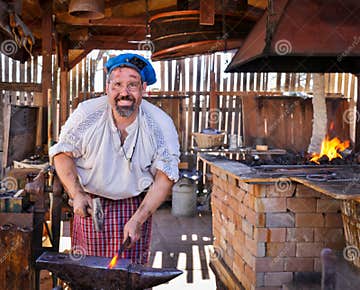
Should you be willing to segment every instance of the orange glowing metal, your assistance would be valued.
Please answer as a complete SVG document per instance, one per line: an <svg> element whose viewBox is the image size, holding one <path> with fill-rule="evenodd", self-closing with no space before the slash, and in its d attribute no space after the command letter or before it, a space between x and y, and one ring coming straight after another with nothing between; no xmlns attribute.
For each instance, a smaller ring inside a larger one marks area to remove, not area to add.
<svg viewBox="0 0 360 290"><path fill-rule="evenodd" d="M117 263L118 257L117 253L112 259L108 265L108 269L112 269Z"/></svg>
<svg viewBox="0 0 360 290"><path fill-rule="evenodd" d="M319 159L323 156L327 156L330 162L333 159L338 158L342 158L341 154L338 153L344 150L350 146L350 142L351 141L347 140L343 142L342 143L338 137L336 137L330 140L328 135L327 134L325 138L322 142L321 148L321 152L319 153L315 153L312 155L312 159L309 161L312 161L318 164L320 164Z"/></svg>

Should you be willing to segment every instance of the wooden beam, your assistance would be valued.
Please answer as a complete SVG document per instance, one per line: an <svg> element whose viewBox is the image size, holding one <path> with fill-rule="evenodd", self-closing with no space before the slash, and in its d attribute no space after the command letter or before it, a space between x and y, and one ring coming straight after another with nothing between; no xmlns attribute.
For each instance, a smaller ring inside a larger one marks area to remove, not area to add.
<svg viewBox="0 0 360 290"><path fill-rule="evenodd" d="M12 82L0 82L0 90L12 91L16 91L35 92L41 92L42 90L42 86L43 85L34 83Z"/></svg>
<svg viewBox="0 0 360 290"><path fill-rule="evenodd" d="M215 21L215 0L200 0L200 25L214 25Z"/></svg>
<svg viewBox="0 0 360 290"><path fill-rule="evenodd" d="M43 13L42 20L42 55L43 59L42 70L42 82L43 106L47 106L47 97L48 89L52 89L52 29L52 1L43 1L42 4Z"/></svg>
<svg viewBox="0 0 360 290"><path fill-rule="evenodd" d="M36 145L38 150L42 150L43 138L45 131L43 125L43 120L46 120L45 115L46 110L43 108L47 106L48 100L48 90L52 88L52 32L53 28L52 15L52 1L41 1L40 5L42 9L42 20L41 24L42 36L42 94L41 106L38 112L37 124L36 141Z"/></svg>
<svg viewBox="0 0 360 290"><path fill-rule="evenodd" d="M66 39L62 38L60 41L59 45L60 71L60 127L63 125L68 117L69 113L69 104L68 100L69 98L68 94L69 78L69 70L68 47L68 43Z"/></svg>
<svg viewBox="0 0 360 290"><path fill-rule="evenodd" d="M138 49L138 43L129 43L128 41L132 39L142 39L146 38L144 33L143 37L137 37L133 35L126 37L122 36L106 35L100 36L102 35L95 35L90 38L86 41L78 41L70 42L69 49L83 49L89 52L94 49L103 49L101 50L115 49L120 50L125 49L134 50Z"/></svg>
<svg viewBox="0 0 360 290"><path fill-rule="evenodd" d="M144 17L121 17L123 18L112 17L102 18L104 19L91 20L83 18L74 17L66 13L57 14L57 24L66 24L74 26L102 26L119 27L123 26L136 27L146 27L146 23Z"/></svg>
<svg viewBox="0 0 360 290"><path fill-rule="evenodd" d="M123 41L119 40L115 42L111 41L91 40L89 40L89 41L85 43L84 48L90 51L93 49L97 49L108 50L112 49L117 50L134 50L138 49L138 44L130 43L126 42L128 41Z"/></svg>
<svg viewBox="0 0 360 290"><path fill-rule="evenodd" d="M73 60L70 61L68 67L68 71L70 70L78 64L83 58L87 56L87 55L91 50L92 49L87 49L85 50Z"/></svg>

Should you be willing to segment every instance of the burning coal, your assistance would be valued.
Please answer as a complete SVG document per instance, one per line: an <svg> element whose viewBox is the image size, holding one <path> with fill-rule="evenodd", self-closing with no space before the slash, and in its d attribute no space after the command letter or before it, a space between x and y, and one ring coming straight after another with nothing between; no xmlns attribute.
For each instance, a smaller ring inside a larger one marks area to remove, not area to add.
<svg viewBox="0 0 360 290"><path fill-rule="evenodd" d="M341 142L341 140L337 137L330 139L328 135L326 135L325 139L322 141L320 153L314 153L312 154L312 158L309 160L317 164L320 164L320 158L326 156L328 159L330 161L334 159L339 158L343 159L342 155L340 153L346 149L350 146L350 141L348 140Z"/></svg>

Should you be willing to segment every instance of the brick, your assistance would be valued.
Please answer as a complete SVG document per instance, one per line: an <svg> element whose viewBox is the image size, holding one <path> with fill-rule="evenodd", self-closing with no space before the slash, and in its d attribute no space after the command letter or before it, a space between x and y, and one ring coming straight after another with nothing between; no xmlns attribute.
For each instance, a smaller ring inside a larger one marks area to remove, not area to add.
<svg viewBox="0 0 360 290"><path fill-rule="evenodd" d="M258 227L265 227L266 221L266 214L264 213L256 213L256 221L255 225Z"/></svg>
<svg viewBox="0 0 360 290"><path fill-rule="evenodd" d="M251 238L253 237L253 229L254 229L253 225L252 225L247 221L243 219L242 222L242 226L243 232Z"/></svg>
<svg viewBox="0 0 360 290"><path fill-rule="evenodd" d="M334 242L343 241L344 239L344 232L342 228L317 228L313 231L315 232L315 236L314 241L316 242L329 241Z"/></svg>
<svg viewBox="0 0 360 290"><path fill-rule="evenodd" d="M234 218L235 230L242 230L242 217L240 215L236 214L235 214Z"/></svg>
<svg viewBox="0 0 360 290"><path fill-rule="evenodd" d="M212 175L218 176L219 176L219 175L221 171L222 170L218 167L216 167L215 165L210 167L210 172L214 174Z"/></svg>
<svg viewBox="0 0 360 290"><path fill-rule="evenodd" d="M319 257L320 255L320 253L323 247L323 243L317 243L313 242L315 243L297 243L296 248L296 257Z"/></svg>
<svg viewBox="0 0 360 290"><path fill-rule="evenodd" d="M284 271L284 258L276 257L264 257L262 258L256 258L255 265L255 271L258 272L280 272Z"/></svg>
<svg viewBox="0 0 360 290"><path fill-rule="evenodd" d="M237 185L237 181L235 177L228 175L228 182L231 186L232 185L236 186Z"/></svg>
<svg viewBox="0 0 360 290"><path fill-rule="evenodd" d="M268 197L290 197L294 195L295 190L296 186L289 179L285 178L281 179L273 185L269 185L267 186L266 195Z"/></svg>
<svg viewBox="0 0 360 290"><path fill-rule="evenodd" d="M251 192L255 189L253 189L254 187L255 186L244 182L240 180L238 180L238 187L242 189L242 190L247 192Z"/></svg>
<svg viewBox="0 0 360 290"><path fill-rule="evenodd" d="M286 213L267 213L266 216L266 226L269 227L293 227L295 226L295 222L294 215L293 213L288 212Z"/></svg>
<svg viewBox="0 0 360 290"><path fill-rule="evenodd" d="M316 199L314 198L287 198L287 208L291 211L295 213L302 212L315 212L316 208Z"/></svg>
<svg viewBox="0 0 360 290"><path fill-rule="evenodd" d="M296 252L295 250L296 248L296 243L294 242L278 243L280 242L274 242L270 243L266 243L266 256L273 257L294 257Z"/></svg>
<svg viewBox="0 0 360 290"><path fill-rule="evenodd" d="M265 255L265 243L259 242L255 239L251 239L247 236L245 236L245 246L254 256L259 257L264 257Z"/></svg>
<svg viewBox="0 0 360 290"><path fill-rule="evenodd" d="M295 194L296 197L314 198L319 198L323 195L318 192L308 187L301 184L298 184L296 189Z"/></svg>
<svg viewBox="0 0 360 290"><path fill-rule="evenodd" d="M255 197L265 197L266 195L267 185L256 184L254 185L254 189L253 193Z"/></svg>
<svg viewBox="0 0 360 290"><path fill-rule="evenodd" d="M244 198L243 202L246 207L254 209L255 205L255 196L248 194L246 194Z"/></svg>
<svg viewBox="0 0 360 290"><path fill-rule="evenodd" d="M243 250L243 256L242 254L243 259L248 266L255 270L255 260L256 260L255 256L250 253L250 251L248 251L245 247Z"/></svg>
<svg viewBox="0 0 360 290"><path fill-rule="evenodd" d="M253 210L249 208L245 207L243 209L243 217L251 224L258 227L264 227L265 225L265 213L257 213Z"/></svg>
<svg viewBox="0 0 360 290"><path fill-rule="evenodd" d="M245 263L241 256L241 255L237 254L239 253L234 252L234 256L233 258L234 260L233 265L236 265L239 270L241 270L241 272L244 272L244 267Z"/></svg>
<svg viewBox="0 0 360 290"><path fill-rule="evenodd" d="M254 270L247 265L245 263L245 268L244 266L245 271L244 271L246 276L251 284L255 285L256 283L256 274Z"/></svg>
<svg viewBox="0 0 360 290"><path fill-rule="evenodd" d="M258 212L286 212L286 199L284 198L256 198L255 201L255 211Z"/></svg>
<svg viewBox="0 0 360 290"><path fill-rule="evenodd" d="M233 270L232 268L234 274L239 281L242 282L245 276L244 273L244 264L240 265L239 265L235 263L234 262L233 268ZM229 284L226 285L229 286Z"/></svg>
<svg viewBox="0 0 360 290"><path fill-rule="evenodd" d="M243 203L239 203L239 209L238 213L243 219L245 216L245 212L247 207L245 207Z"/></svg>
<svg viewBox="0 0 360 290"><path fill-rule="evenodd" d="M314 229L310 228L288 228L287 230L286 241L299 242L313 242L314 240Z"/></svg>
<svg viewBox="0 0 360 290"><path fill-rule="evenodd" d="M228 185L227 181L221 178L221 177L220 175L219 179L216 179L218 180L213 182L218 185L221 190L226 193L228 192Z"/></svg>
<svg viewBox="0 0 360 290"><path fill-rule="evenodd" d="M256 281L255 285L258 287L264 286L264 279L265 273L256 273Z"/></svg>
<svg viewBox="0 0 360 290"><path fill-rule="evenodd" d="M244 264L239 266L240 265L238 265L234 263L234 265L232 271L237 279L240 281L242 281L245 275L244 272L245 272L244 269ZM231 289L232 288L233 288L237 289L234 287L232 287L236 285L231 285ZM227 285L229 288L230 286L229 284L228 284Z"/></svg>
<svg viewBox="0 0 360 290"><path fill-rule="evenodd" d="M257 220L257 216L256 212L252 209L249 208L245 206L244 205L243 210L244 218L250 223L254 225L256 224Z"/></svg>
<svg viewBox="0 0 360 290"><path fill-rule="evenodd" d="M229 184L228 187L229 192L228 192L234 199L236 196L238 191L238 187L235 185Z"/></svg>
<svg viewBox="0 0 360 290"><path fill-rule="evenodd" d="M294 257L284 258L284 270L288 272L313 272L314 270L314 259L312 258L304 258Z"/></svg>
<svg viewBox="0 0 360 290"><path fill-rule="evenodd" d="M264 281L264 285L267 286L281 286L286 283L291 282L293 278L293 273L291 272L268 272L270 273L265 273Z"/></svg>
<svg viewBox="0 0 360 290"><path fill-rule="evenodd" d="M317 206L316 208L317 212L322 212L327 213L331 212L335 213L340 212L340 202L339 200L331 199L318 199L317 202Z"/></svg>
<svg viewBox="0 0 360 290"><path fill-rule="evenodd" d="M236 242L232 244L235 252L240 255L242 256L243 254L244 245L245 241L245 234L241 231L235 231L233 238Z"/></svg>
<svg viewBox="0 0 360 290"><path fill-rule="evenodd" d="M295 221L296 227L323 227L324 225L324 218L322 214L316 213L297 213L295 216Z"/></svg>
<svg viewBox="0 0 360 290"><path fill-rule="evenodd" d="M227 246L227 250L222 252L221 254L220 252L221 256L221 257L224 261L227 266L231 269L233 268L234 256L234 252L232 249L232 255L230 255L231 250L229 250L233 247L230 247L228 244Z"/></svg>
<svg viewBox="0 0 360 290"><path fill-rule="evenodd" d="M238 188L237 187L236 192L234 196L238 201L242 203L244 199L245 195L246 197L247 192L240 188Z"/></svg>
<svg viewBox="0 0 360 290"><path fill-rule="evenodd" d="M343 226L341 214L335 213L328 213L330 214L325 214L325 227L340 227L342 228Z"/></svg>
<svg viewBox="0 0 360 290"><path fill-rule="evenodd" d="M254 228L254 239L260 242L285 242L286 240L286 228Z"/></svg>
<svg viewBox="0 0 360 290"><path fill-rule="evenodd" d="M239 201L232 195L230 195L228 202L229 207L236 212L238 212L239 208Z"/></svg>
<svg viewBox="0 0 360 290"><path fill-rule="evenodd" d="M324 242L324 247L330 248L334 250L341 250L344 248L345 244L345 239L344 230L341 228L317 228L319 229L315 229L315 242Z"/></svg>

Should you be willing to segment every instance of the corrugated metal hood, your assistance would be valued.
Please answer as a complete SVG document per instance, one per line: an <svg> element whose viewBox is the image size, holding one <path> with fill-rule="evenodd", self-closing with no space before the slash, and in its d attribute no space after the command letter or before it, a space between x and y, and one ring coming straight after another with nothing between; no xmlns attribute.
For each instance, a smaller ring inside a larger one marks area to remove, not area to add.
<svg viewBox="0 0 360 290"><path fill-rule="evenodd" d="M236 54L227 68L225 72L345 72L360 73L360 0L277 0L269 2L269 6L267 10L249 34L242 46Z"/></svg>

